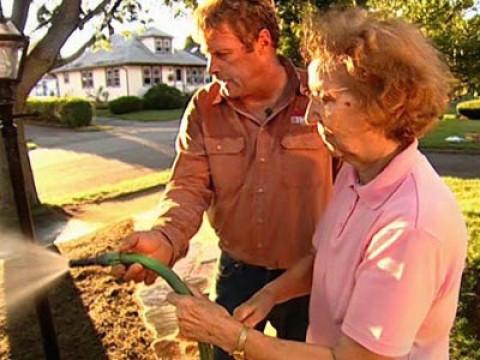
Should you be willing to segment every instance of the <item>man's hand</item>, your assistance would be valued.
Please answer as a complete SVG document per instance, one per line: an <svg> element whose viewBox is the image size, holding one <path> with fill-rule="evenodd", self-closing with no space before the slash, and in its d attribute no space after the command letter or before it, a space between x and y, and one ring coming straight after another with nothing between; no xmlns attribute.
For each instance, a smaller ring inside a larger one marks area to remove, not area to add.
<svg viewBox="0 0 480 360"><path fill-rule="evenodd" d="M152 230L148 231L135 232L128 236L124 239L120 248L120 252L133 252L143 254L156 260L167 266L171 261L173 256L173 250L170 243L160 231ZM112 268L112 272L116 277L121 277L126 281L132 280L136 282L140 282L144 281L146 285L150 285L154 283L157 276L153 271L143 268L143 266L139 264L133 264L127 268L123 265L117 265Z"/></svg>
<svg viewBox="0 0 480 360"><path fill-rule="evenodd" d="M274 294L271 290L267 288L263 288L256 293L248 300L239 306L234 310L233 315L234 319L241 322L247 326L253 328L260 322L267 317L270 312L275 305L275 298Z"/></svg>

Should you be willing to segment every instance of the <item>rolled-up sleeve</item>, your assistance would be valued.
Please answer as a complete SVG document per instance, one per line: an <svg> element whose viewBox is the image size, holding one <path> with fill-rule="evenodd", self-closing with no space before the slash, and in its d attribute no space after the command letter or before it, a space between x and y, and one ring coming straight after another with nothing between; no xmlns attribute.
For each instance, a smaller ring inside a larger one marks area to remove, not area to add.
<svg viewBox="0 0 480 360"><path fill-rule="evenodd" d="M209 206L212 194L211 187L211 178L209 164L205 148L200 116L198 106L198 94L192 98L183 115L179 132L176 142L177 155L173 167L172 175L159 206L159 216L153 228L161 232L170 242L174 252L173 256L175 261L186 255L190 238L196 233L201 225L204 212Z"/></svg>
<svg viewBox="0 0 480 360"><path fill-rule="evenodd" d="M444 270L444 265L441 242L426 232L416 229L405 229L399 228L381 231L374 236L369 248L356 273L356 280L351 299L348 305L342 328L342 332L371 351L380 355L394 357L404 356L410 352L417 333L430 310L440 289Z"/></svg>

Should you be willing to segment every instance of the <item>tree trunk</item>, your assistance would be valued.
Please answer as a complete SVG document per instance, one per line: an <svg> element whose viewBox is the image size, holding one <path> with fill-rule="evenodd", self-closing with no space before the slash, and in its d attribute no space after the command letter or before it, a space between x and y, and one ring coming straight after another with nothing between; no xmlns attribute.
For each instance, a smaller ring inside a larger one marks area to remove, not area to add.
<svg viewBox="0 0 480 360"><path fill-rule="evenodd" d="M78 26L80 19L80 0L65 0L60 6L57 15L52 19L52 23L47 33L29 54L25 60L24 73L20 82L17 87L16 96L15 113L21 113L25 107L26 100L31 90L40 79L53 68L58 58L61 49L63 45ZM27 193L32 206L38 205L39 201L27 149L24 128L22 122L17 122L18 128L18 138L20 150L21 161L22 161ZM21 5L20 1L17 5Z"/></svg>

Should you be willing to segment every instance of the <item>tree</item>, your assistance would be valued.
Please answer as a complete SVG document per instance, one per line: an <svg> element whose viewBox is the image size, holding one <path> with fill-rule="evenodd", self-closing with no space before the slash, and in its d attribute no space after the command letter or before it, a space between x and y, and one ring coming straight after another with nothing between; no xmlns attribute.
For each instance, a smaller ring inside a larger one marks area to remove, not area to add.
<svg viewBox="0 0 480 360"><path fill-rule="evenodd" d="M312 5L321 10L325 10L332 6L351 6L355 5L364 6L366 1L344 0L317 0L305 1L283 0L275 0L275 4L280 23L281 31L281 35L279 47L279 52L291 59L298 65L304 65L301 55L300 37L303 13L306 9L306 5Z"/></svg>
<svg viewBox="0 0 480 360"><path fill-rule="evenodd" d="M90 46L94 44L96 40L106 36L105 31L112 35L115 25L127 21L137 20L142 10L139 0L98 0L93 7L91 1L83 0L65 0L54 2L45 1L39 8L36 14L31 14L32 0L14 0L12 6L12 20L23 32L29 16L36 16L38 23L37 31L45 31L45 35L31 47L25 61L25 69L22 77L17 87L16 94L15 112L21 112L24 108L27 97L31 90L42 76L54 68L65 64L77 58ZM20 148L27 189L31 203L35 205L39 203L27 151L23 127L20 123L18 127ZM97 24L90 37L76 52L67 58L63 58L59 55L61 49L70 36L78 29L83 29L90 24Z"/></svg>
<svg viewBox="0 0 480 360"><path fill-rule="evenodd" d="M190 35L186 38L184 46L184 50L188 50L196 46L198 46L200 45L196 43L191 35Z"/></svg>
<svg viewBox="0 0 480 360"><path fill-rule="evenodd" d="M409 0L398 1L380 0L368 0L368 6L373 9L400 16L411 22L418 24L427 36L433 40L439 50L444 54L451 69L459 81L457 90L459 94L471 93L480 91L480 64L478 60L480 56L480 17L476 10L475 0L427 0L423 1Z"/></svg>
<svg viewBox="0 0 480 360"><path fill-rule="evenodd" d="M327 0L274 0L281 26L280 52L292 59L298 64L302 64L299 48L300 30L302 14L305 5L310 4L320 9L325 9L333 5L358 5L390 15L400 16L411 22L418 24L429 38L433 40L440 51L444 54L449 65L459 81L458 94L480 92L480 30L480 16L479 12L480 4L478 0ZM198 5L196 0L166 0L166 4L181 3L190 8L194 8Z"/></svg>

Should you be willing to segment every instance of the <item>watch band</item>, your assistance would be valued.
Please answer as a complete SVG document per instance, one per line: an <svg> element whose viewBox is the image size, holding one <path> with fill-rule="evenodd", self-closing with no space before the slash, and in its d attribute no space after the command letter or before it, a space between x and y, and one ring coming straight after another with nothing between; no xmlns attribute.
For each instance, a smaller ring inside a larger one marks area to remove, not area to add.
<svg viewBox="0 0 480 360"><path fill-rule="evenodd" d="M247 338L249 328L246 325L242 324L242 327L238 336L236 346L231 355L233 356L235 360L244 360L245 358L245 346Z"/></svg>

